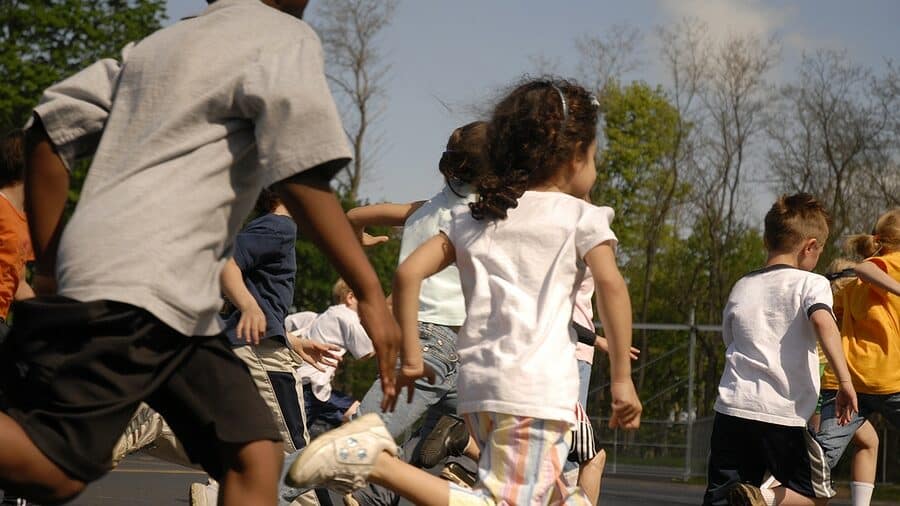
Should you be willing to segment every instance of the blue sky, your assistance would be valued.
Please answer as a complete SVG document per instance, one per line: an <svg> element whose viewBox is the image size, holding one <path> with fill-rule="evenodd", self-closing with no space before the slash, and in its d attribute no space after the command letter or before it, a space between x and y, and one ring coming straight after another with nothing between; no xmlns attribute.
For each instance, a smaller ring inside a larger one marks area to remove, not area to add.
<svg viewBox="0 0 900 506"><path fill-rule="evenodd" d="M616 2L601 0L514 1L510 0L457 0L452 2L427 0L401 0L392 25L386 29L381 42L387 60L392 64L383 116L375 127L383 140L380 154L361 189L361 196L374 201L410 201L429 197L442 186L436 165L448 136L455 127L472 120L471 106L485 103L524 74L535 71L531 58L540 55L558 62L558 73L575 75L578 56L574 40L581 35L599 35L611 26L625 23L640 29L645 38L639 57L645 64L626 79L641 79L653 84L662 84L654 32L656 25L670 25L689 15L708 22L712 35L721 37L731 31L778 35L782 42L782 63L770 77L778 83L792 79L801 54L820 48L846 49L852 60L880 72L887 57L900 63L900 2L889 0L854 2L831 0L806 0L790 2L736 0L633 0ZM205 0L167 0L170 21L205 9ZM312 0L306 17L315 24L316 3L323 0Z"/></svg>

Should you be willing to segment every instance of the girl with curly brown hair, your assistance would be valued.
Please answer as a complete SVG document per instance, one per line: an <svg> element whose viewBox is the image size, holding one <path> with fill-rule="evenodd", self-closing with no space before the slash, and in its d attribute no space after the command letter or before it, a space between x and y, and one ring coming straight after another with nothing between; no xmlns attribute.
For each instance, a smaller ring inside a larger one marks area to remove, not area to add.
<svg viewBox="0 0 900 506"><path fill-rule="evenodd" d="M395 312L405 340L400 380L405 383L423 374L416 322L419 289L424 279L456 262L466 303L466 318L459 332L460 377L458 409L482 449L475 489L466 491L392 458L396 448L377 415L367 415L314 441L290 470L289 480L305 486L323 484L351 489L369 480L395 490L418 504L590 504L584 492L564 480L561 470L568 451L565 437L574 423L579 380L575 356L575 335L570 326L576 290L589 266L598 289L598 312L609 340L612 381L612 428L637 429L642 409L630 377L631 309L626 284L615 263L616 237L609 227L614 210L591 205L580 198L594 184L598 106L596 99L582 87L563 80L535 80L519 85L496 106L488 128L488 160L491 171L476 183L478 201L454 209L449 223L408 257L396 273L393 292Z"/></svg>

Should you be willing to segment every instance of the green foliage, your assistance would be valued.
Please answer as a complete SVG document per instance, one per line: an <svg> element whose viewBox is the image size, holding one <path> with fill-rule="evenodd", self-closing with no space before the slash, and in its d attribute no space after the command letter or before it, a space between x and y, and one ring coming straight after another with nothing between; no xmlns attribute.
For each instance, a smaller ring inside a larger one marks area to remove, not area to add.
<svg viewBox="0 0 900 506"><path fill-rule="evenodd" d="M0 127L5 131L24 123L45 88L103 57L115 57L127 42L138 40L159 28L165 17L165 0L6 0L0 3L0 75L4 76L0 84Z"/></svg>

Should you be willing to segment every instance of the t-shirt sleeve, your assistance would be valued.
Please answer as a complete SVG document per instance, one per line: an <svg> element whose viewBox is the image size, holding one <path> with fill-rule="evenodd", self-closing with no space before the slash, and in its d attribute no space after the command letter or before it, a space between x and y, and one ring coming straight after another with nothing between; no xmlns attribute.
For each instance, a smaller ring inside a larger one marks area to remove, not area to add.
<svg viewBox="0 0 900 506"><path fill-rule="evenodd" d="M816 275L812 275L803 294L802 306L808 318L815 312L819 310L827 310L833 316L832 305L833 307L833 296L830 285L827 279L822 276Z"/></svg>
<svg viewBox="0 0 900 506"><path fill-rule="evenodd" d="M345 163L350 161L352 154L337 109L326 80L321 45L313 33L299 39L294 38L281 47L269 48L247 78L246 93L237 98L254 123L258 158L264 173L264 185L268 185L327 162L339 160Z"/></svg>
<svg viewBox="0 0 900 506"><path fill-rule="evenodd" d="M265 255L270 254L274 251L279 251L279 239L271 234L252 232L241 232L236 236L234 245L233 254L235 261L242 272L246 272L261 264Z"/></svg>
<svg viewBox="0 0 900 506"><path fill-rule="evenodd" d="M607 241L611 241L614 249L617 243L617 239L610 226L615 214L612 208L608 207L599 207L585 203L581 208L581 213L576 224L575 239L576 250L579 258L583 258L593 248Z"/></svg>
<svg viewBox="0 0 900 506"><path fill-rule="evenodd" d="M121 61L108 58L96 62L68 78L49 87L43 94L39 103L33 111L40 119L63 162L70 171L76 159L92 155L97 148L110 111L122 65ZM122 61L126 59L133 43L126 46L122 52ZM31 127L33 117L25 127Z"/></svg>
<svg viewBox="0 0 900 506"><path fill-rule="evenodd" d="M359 358L374 353L374 347L371 340L358 320L352 321L344 320L343 330L344 346L351 354L355 358Z"/></svg>

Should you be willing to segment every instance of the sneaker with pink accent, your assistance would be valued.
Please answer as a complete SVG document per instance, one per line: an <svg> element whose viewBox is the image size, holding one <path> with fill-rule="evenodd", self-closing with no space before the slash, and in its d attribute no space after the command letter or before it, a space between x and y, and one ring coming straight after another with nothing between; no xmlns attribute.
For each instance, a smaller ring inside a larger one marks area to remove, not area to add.
<svg viewBox="0 0 900 506"><path fill-rule="evenodd" d="M368 477L372 470L376 459L383 450L393 456L397 456L397 446L377 414L371 413L360 417L338 428L320 435L305 448L289 469L285 482L290 486L298 488L309 488L326 487L345 494L366 486Z"/></svg>

